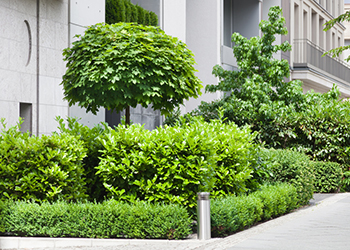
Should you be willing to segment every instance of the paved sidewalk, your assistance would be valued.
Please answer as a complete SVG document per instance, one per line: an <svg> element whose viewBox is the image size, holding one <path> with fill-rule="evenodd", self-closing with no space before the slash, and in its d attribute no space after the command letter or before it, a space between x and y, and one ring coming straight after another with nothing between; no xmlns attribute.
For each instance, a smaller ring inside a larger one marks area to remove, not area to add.
<svg viewBox="0 0 350 250"><path fill-rule="evenodd" d="M287 250L291 249L324 250L328 249L337 250L345 250L350 249L350 193L343 193L332 195L315 195L315 200L311 202L311 206L273 220L266 222L247 230L225 238L217 238L206 241L201 241L194 239L183 240L179 241L173 240L146 240L102 239L48 238L31 238L9 237L0 237L0 250L18 249L22 250L26 249L49 250L92 250L141 250L145 249L160 250L166 249L175 250L190 250L195 249L214 250L231 249L235 250L252 249Z"/></svg>

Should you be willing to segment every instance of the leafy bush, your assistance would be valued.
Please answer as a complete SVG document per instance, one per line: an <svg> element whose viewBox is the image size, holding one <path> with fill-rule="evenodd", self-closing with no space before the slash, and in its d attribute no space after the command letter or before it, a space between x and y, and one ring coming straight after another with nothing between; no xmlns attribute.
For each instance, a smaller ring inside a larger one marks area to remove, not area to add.
<svg viewBox="0 0 350 250"><path fill-rule="evenodd" d="M266 185L262 186L261 190L251 194L257 197L262 201L263 205L263 214L261 217L262 220L268 220L270 219L286 213L296 208L297 208L298 198L297 192L296 188L292 185L287 183L282 183L275 185Z"/></svg>
<svg viewBox="0 0 350 250"><path fill-rule="evenodd" d="M104 147L97 174L101 176L110 196L118 200L132 201L136 199L177 203L193 208L196 204L196 194L200 191L210 191L213 197L218 197L229 194L240 194L250 190L254 190L257 186L257 182L251 176L260 170L256 166L256 156L257 146L252 143L254 137L248 127L240 129L234 124L224 124L218 120L207 123L199 118L191 123L183 126L161 127L150 132L139 125L126 126L119 126L114 130L102 137L102 143Z"/></svg>
<svg viewBox="0 0 350 250"><path fill-rule="evenodd" d="M332 162L323 162L317 161L319 162L313 162L313 166L316 178L315 179L315 191L317 192L324 193L337 192L339 191L341 187L343 174L342 172L342 168L340 164Z"/></svg>
<svg viewBox="0 0 350 250"><path fill-rule="evenodd" d="M103 185L102 181L100 177L96 175L97 170L96 169L100 161L101 152L99 151L103 149L102 144L98 138L102 135L109 132L108 125L104 123L99 124L92 128L90 128L81 124L74 118L68 117L66 123L62 118L58 117L56 119L59 123L59 129L61 133L71 134L76 137L80 140L87 151L87 155L83 160L83 164L86 181L86 187L88 196L90 200L102 201L106 195L106 191Z"/></svg>
<svg viewBox="0 0 350 250"><path fill-rule="evenodd" d="M221 199L214 199L211 204L211 214L212 236L225 236L244 229L251 226L261 220L266 220L281 215L294 209L297 207L297 193L294 186L286 184L279 184L274 186L269 186L265 185L258 191L249 195L237 196L238 197L232 196Z"/></svg>
<svg viewBox="0 0 350 250"><path fill-rule="evenodd" d="M157 26L158 24L158 16L154 12L148 11L137 5L132 4L129 0L106 0L106 23L111 24L119 22L133 22L144 25L148 25Z"/></svg>
<svg viewBox="0 0 350 250"><path fill-rule="evenodd" d="M191 221L185 208L175 205L153 205L148 203L140 202L133 204L122 203L110 200L100 204L92 203L70 203L59 201L51 204L46 202L40 204L24 202L11 202L3 212L4 227L7 233L18 236L76 237L99 238L149 238L178 239L187 237L190 232Z"/></svg>
<svg viewBox="0 0 350 250"><path fill-rule="evenodd" d="M41 201L62 199L71 200L86 198L85 192L84 171L82 167L82 160L86 155L86 151L80 141L74 136L64 133L60 135L56 134L49 136L43 135L40 137L32 136L28 133L21 133L19 130L19 125L11 127L7 130L3 119L2 121L3 129L0 135L0 199L4 199L9 198Z"/></svg>
<svg viewBox="0 0 350 250"><path fill-rule="evenodd" d="M265 149L261 151L261 155L262 163L266 164L266 168L270 171L270 177L266 180L273 182L284 182L292 184L296 187L298 194L298 201L300 205L308 204L309 200L312 198L314 190L315 174L313 169L313 165L311 161L308 156L302 153L291 150L285 150Z"/></svg>

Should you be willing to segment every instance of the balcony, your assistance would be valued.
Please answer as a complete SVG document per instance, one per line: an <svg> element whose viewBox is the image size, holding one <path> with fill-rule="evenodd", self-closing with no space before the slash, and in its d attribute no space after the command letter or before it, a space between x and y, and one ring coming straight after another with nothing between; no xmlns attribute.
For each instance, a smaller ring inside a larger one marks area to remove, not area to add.
<svg viewBox="0 0 350 250"><path fill-rule="evenodd" d="M310 41L306 39L294 39L293 52L294 58L293 67L294 69L303 68L311 68L322 73L324 72L330 74L332 78L335 77L347 83L348 87L350 86L350 66L343 61L338 58L332 58L331 56L327 55L323 57L322 56L326 51Z"/></svg>

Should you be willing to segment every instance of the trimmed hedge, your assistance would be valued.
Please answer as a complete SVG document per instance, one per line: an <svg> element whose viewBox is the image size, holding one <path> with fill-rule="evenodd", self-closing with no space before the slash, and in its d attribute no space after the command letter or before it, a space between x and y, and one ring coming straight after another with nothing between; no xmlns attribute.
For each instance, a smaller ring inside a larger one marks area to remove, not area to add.
<svg viewBox="0 0 350 250"><path fill-rule="evenodd" d="M106 23L111 24L119 22L134 22L140 24L145 25L158 26L158 16L154 12L148 11L141 7L142 6L132 4L129 0L106 0Z"/></svg>
<svg viewBox="0 0 350 250"><path fill-rule="evenodd" d="M190 208L195 207L197 191L210 191L213 197L219 197L227 195L246 193L248 191L253 191L258 187L258 183L252 177L256 172L261 171L257 168L256 159L257 146L252 143L254 136L250 132L249 127L240 128L233 124L224 124L218 120L207 123L202 120L198 119L189 124L182 126L169 127L164 126L150 132L139 125L119 126L100 138L104 147L97 173L104 181L104 185L109 193L109 197L119 200L132 201L136 199L154 201L162 201L181 204Z"/></svg>
<svg viewBox="0 0 350 250"><path fill-rule="evenodd" d="M284 183L273 186L268 186L266 185L262 186L261 190L249 195L238 196L238 197L233 196L221 199L213 200L211 204L211 213L212 237L220 236L220 237L229 235L242 230L251 226L258 222L282 215L298 207L298 196L296 188L292 185L285 183Z"/></svg>
<svg viewBox="0 0 350 250"><path fill-rule="evenodd" d="M2 218L0 226L0 232L6 232L6 235L41 237L76 237L99 238L138 238L179 239L187 237L190 233L191 223L192 222L186 209L177 205L157 205L141 202L130 204L110 200L100 204L92 203L70 203L59 201L52 204L45 202L40 205L35 203L8 201L5 206L0 204Z"/></svg>
<svg viewBox="0 0 350 250"><path fill-rule="evenodd" d="M307 155L302 153L291 150L284 150L266 149L262 149L260 157L261 157L261 162L270 173L266 180L273 183L276 182L284 182L292 184L297 188L298 194L298 200L300 205L306 205L313 196L315 190L314 186L315 180L315 175L312 162Z"/></svg>
<svg viewBox="0 0 350 250"><path fill-rule="evenodd" d="M41 201L50 201L59 199L70 200L84 199L88 196L85 193L84 171L82 165L82 160L86 155L86 150L80 140L76 137L65 133L59 134L54 133L50 136L44 135L37 137L28 133L21 133L19 130L20 124L6 129L4 120L2 119L3 129L0 135L0 199L9 199L7 198Z"/></svg>
<svg viewBox="0 0 350 250"><path fill-rule="evenodd" d="M313 167L315 174L316 178L315 183L315 190L316 192L325 193L337 192L340 190L342 183L343 174L342 167L340 164L333 162L323 162L319 161L317 162L313 162Z"/></svg>

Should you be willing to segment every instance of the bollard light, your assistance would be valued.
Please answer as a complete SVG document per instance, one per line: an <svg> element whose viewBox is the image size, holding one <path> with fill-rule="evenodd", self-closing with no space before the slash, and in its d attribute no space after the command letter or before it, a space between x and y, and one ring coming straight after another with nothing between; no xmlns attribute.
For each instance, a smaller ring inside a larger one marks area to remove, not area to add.
<svg viewBox="0 0 350 250"><path fill-rule="evenodd" d="M197 227L198 233L198 239L201 240L207 240L211 238L211 232L210 211L210 198L209 200L210 193L206 192L202 192L197 194L198 195L197 204L197 223L198 229Z"/></svg>

